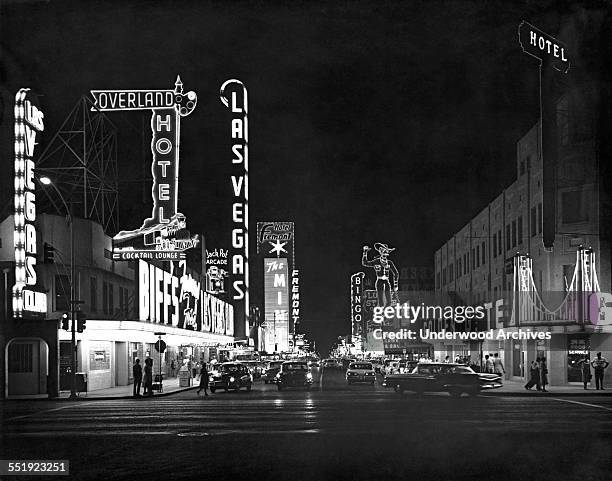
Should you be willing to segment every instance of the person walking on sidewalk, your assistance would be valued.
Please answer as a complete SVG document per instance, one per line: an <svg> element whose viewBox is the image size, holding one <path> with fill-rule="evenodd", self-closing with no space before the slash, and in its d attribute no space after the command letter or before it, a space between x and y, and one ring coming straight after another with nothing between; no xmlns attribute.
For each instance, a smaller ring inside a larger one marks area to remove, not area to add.
<svg viewBox="0 0 612 481"><path fill-rule="evenodd" d="M547 392L546 390L546 386L548 383L548 377L547 379L548 372L547 365L545 357L541 357L543 358L540 358L539 369L541 389L542 392Z"/></svg>
<svg viewBox="0 0 612 481"><path fill-rule="evenodd" d="M591 380L592 376L590 368L590 365L589 356L585 356L583 360L579 362L581 365L581 372L582 380L584 387L585 391L586 390L588 389L587 385Z"/></svg>
<svg viewBox="0 0 612 481"><path fill-rule="evenodd" d="M134 377L133 386L133 397L141 397L140 392L141 385L142 381L142 367L140 364L140 359L136 358L135 363L133 367L133 379Z"/></svg>
<svg viewBox="0 0 612 481"><path fill-rule="evenodd" d="M490 355L486 354L488 355L485 355L485 366L484 364L485 369L485 373L490 373L491 375L494 371L494 366L493 359L490 358Z"/></svg>
<svg viewBox="0 0 612 481"><path fill-rule="evenodd" d="M535 384L538 391L542 388L540 386L539 363L539 358L536 358L536 360L532 361L530 365L530 378L526 385L525 384L525 389L530 390Z"/></svg>
<svg viewBox="0 0 612 481"><path fill-rule="evenodd" d="M497 374L503 379L505 373L505 369L502 362L501 358L499 358L499 354L495 352L493 361L494 369L494 373Z"/></svg>
<svg viewBox="0 0 612 481"><path fill-rule="evenodd" d="M205 396L208 396L207 390L209 379L209 377L205 362L203 360L200 375L200 382L199 387L197 391L197 395L199 396L201 390L205 390L204 391Z"/></svg>
<svg viewBox="0 0 612 481"><path fill-rule="evenodd" d="M602 357L602 353L598 351L596 359L591 362L591 366L593 366L595 373L595 381L597 390L604 390L603 384L604 372L605 368L609 367L609 363L606 359Z"/></svg>

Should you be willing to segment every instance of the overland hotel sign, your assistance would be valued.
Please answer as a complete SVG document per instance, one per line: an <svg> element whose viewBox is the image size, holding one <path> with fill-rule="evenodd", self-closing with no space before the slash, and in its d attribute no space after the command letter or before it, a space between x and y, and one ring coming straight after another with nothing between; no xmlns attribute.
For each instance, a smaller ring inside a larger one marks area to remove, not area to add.
<svg viewBox="0 0 612 481"><path fill-rule="evenodd" d="M128 110L152 110L151 122L152 138L151 144L153 185L152 189L153 207L151 217L145 219L141 227L133 230L121 231L113 239L113 260L133 260L137 259L171 261L185 258L184 250L198 246L199 240L197 235L192 237L187 229L185 216L178 211L178 192L180 133L180 119L189 115L196 108L197 96L192 90L184 94L182 80L178 76L173 90L91 90L95 103L91 110L107 111Z"/></svg>

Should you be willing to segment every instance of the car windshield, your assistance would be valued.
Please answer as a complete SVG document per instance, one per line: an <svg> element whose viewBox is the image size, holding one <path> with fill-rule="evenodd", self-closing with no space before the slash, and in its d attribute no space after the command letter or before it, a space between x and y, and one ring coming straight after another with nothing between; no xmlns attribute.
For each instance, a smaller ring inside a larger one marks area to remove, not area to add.
<svg viewBox="0 0 612 481"><path fill-rule="evenodd" d="M268 368L270 369L274 369L281 368L279 367L283 364L280 362L270 362Z"/></svg>
<svg viewBox="0 0 612 481"><path fill-rule="evenodd" d="M452 372L457 373L473 373L474 371L470 368L466 366L455 366L452 370Z"/></svg>
<svg viewBox="0 0 612 481"><path fill-rule="evenodd" d="M349 367L349 369L353 369L370 370L372 369L372 364L366 363L352 363Z"/></svg>
<svg viewBox="0 0 612 481"><path fill-rule="evenodd" d="M234 364L230 364L232 365L225 365L221 367L221 371L224 372L235 372L239 371L240 367L241 366Z"/></svg>
<svg viewBox="0 0 612 481"><path fill-rule="evenodd" d="M290 371L304 371L308 369L307 364L301 364L303 363L297 364L292 364L284 364L283 366L283 370Z"/></svg>

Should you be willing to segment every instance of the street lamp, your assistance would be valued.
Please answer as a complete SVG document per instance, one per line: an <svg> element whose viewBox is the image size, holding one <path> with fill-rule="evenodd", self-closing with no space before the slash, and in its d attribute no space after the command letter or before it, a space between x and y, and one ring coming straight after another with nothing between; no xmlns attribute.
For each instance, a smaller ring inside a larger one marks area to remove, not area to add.
<svg viewBox="0 0 612 481"><path fill-rule="evenodd" d="M77 399L76 390L76 317L75 306L77 302L75 298L75 263L74 240L74 235L72 209L69 208L61 192L49 177L43 176L38 179L43 186L52 186L60 198L66 210L70 229L70 297L69 301L71 317L71 390L70 399Z"/></svg>

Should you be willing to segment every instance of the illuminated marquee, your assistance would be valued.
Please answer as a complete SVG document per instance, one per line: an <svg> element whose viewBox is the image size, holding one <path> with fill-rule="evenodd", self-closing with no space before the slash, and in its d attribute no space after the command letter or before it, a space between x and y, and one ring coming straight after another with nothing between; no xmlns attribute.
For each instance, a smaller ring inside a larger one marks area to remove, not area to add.
<svg viewBox="0 0 612 481"><path fill-rule="evenodd" d="M522 21L519 27L519 42L524 52L542 61L550 62L553 68L566 74L570 67L570 62L566 56L567 48L564 44L529 23Z"/></svg>
<svg viewBox="0 0 612 481"><path fill-rule="evenodd" d="M185 261L179 261L179 273L169 272L139 259L138 264L138 294L139 318L152 322L190 330L232 336L234 335L234 313L233 306L203 291L199 280L187 271Z"/></svg>
<svg viewBox="0 0 612 481"><path fill-rule="evenodd" d="M14 208L15 284L13 288L13 312L15 317L44 317L47 310L47 302L46 293L34 290L37 284L36 261L37 250L35 222L36 216L34 174L35 164L33 160L37 133L44 130L44 114L27 98L29 89L23 88L17 92L15 99L15 189Z"/></svg>
<svg viewBox="0 0 612 481"><path fill-rule="evenodd" d="M244 320L245 331L248 336L249 329L248 323L249 303L249 270L248 255L249 251L248 220L248 171L248 100L246 86L240 81L233 78L223 83L220 89L220 98L223 104L230 109L232 116L231 124L232 154L232 164L235 168L235 172L231 174L231 186L234 199L232 206L232 219L233 227L231 237L231 259L230 272L232 276L231 291L232 300L243 301L243 304L237 307L237 317L240 321Z"/></svg>
<svg viewBox="0 0 612 481"><path fill-rule="evenodd" d="M187 229L185 216L178 211L178 193L180 134L180 119L189 115L196 108L197 96L192 90L184 94L182 81L177 77L174 90L91 90L95 103L91 110L106 111L131 110L152 110L151 122L152 138L151 144L153 185L152 190L153 206L151 218L145 219L140 229L119 232L113 239L113 259L118 260L146 259L151 260L176 260L185 258L184 250L198 246L199 241L197 234L192 237Z"/></svg>
<svg viewBox="0 0 612 481"><path fill-rule="evenodd" d="M264 297L266 333L265 332L266 345L265 350L269 352L280 351L287 351L289 348L289 299L288 264L286 258L264 258Z"/></svg>
<svg viewBox="0 0 612 481"><path fill-rule="evenodd" d="M291 240L291 248L293 248L294 230L294 222L257 222L257 253L259 253L263 246L268 244L273 247L275 251L282 251L287 252L285 247Z"/></svg>

